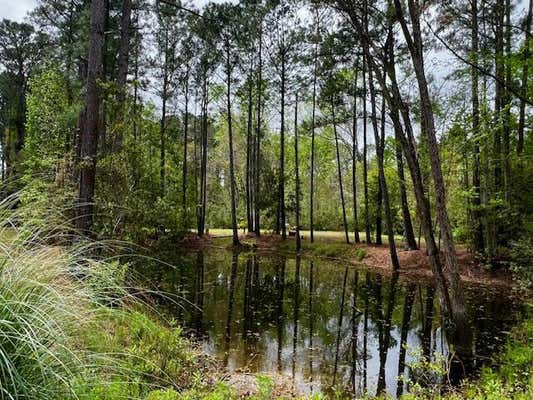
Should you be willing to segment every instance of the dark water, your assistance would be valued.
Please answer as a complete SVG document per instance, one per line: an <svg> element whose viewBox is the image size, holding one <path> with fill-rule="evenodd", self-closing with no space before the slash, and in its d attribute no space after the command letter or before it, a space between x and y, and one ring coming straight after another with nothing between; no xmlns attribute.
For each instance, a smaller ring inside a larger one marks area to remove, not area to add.
<svg viewBox="0 0 533 400"><path fill-rule="evenodd" d="M277 372L286 376L301 393L330 392L335 386L355 395L385 391L394 397L408 390L408 383L398 378L403 375L415 379L409 363L422 354L435 359L440 354L446 356L452 347L447 342L441 326L437 295L431 283L383 276L340 263L305 259L291 259L280 256L237 255L225 250L212 251L183 254L165 252L157 255L177 267L144 262L140 272L154 281L158 289L180 295L180 306L164 304L189 333L199 338L205 351L219 357L228 369L261 373ZM520 307L502 292L479 287L467 289L466 295L474 333L474 366L480 366L505 341L506 332L519 317Z"/></svg>

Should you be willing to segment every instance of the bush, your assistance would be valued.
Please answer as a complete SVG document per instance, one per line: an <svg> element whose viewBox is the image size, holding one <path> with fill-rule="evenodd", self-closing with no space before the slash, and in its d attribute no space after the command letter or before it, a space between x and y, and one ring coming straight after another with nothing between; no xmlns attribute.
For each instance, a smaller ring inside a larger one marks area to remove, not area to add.
<svg viewBox="0 0 533 400"><path fill-rule="evenodd" d="M533 239L529 237L530 238L523 238L517 241L511 242L510 247L510 269L517 278L519 280L530 288L533 284Z"/></svg>
<svg viewBox="0 0 533 400"><path fill-rule="evenodd" d="M11 200L0 203L0 311L0 399L62 399L110 400L126 398L136 399L143 398L152 390L169 387L181 390L191 386L193 381L198 381L195 374L201 368L193 364L196 360L196 354L182 337L180 329L150 312L149 305L129 295L129 290L139 293L139 289L125 287L126 267L114 262L96 260L88 256L106 244L88 242L78 237L73 245L65 240L74 238L66 234L68 226L60 223L48 225L44 222L62 218L60 213L53 210L26 210L24 206L13 212ZM203 359L202 366L209 364Z"/></svg>

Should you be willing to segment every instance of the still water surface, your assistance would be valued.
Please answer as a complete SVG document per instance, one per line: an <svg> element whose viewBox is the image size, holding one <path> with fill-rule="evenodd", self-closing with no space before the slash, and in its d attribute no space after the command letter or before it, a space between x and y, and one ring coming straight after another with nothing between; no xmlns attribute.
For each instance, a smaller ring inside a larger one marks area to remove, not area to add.
<svg viewBox="0 0 533 400"><path fill-rule="evenodd" d="M410 281L382 275L338 262L288 258L276 255L233 254L225 249L182 254L167 250L156 255L176 267L143 262L142 275L151 277L159 289L182 296L181 306L167 304L174 317L181 322L189 333L199 338L205 351L219 357L228 369L258 373L281 373L293 382L295 388L304 393L327 392L336 386L356 395L381 391L397 396L408 390L408 381L402 382L401 376L414 378L409 366L416 353L430 355L447 354L449 347L441 327L437 295L430 282ZM483 287L467 287L466 297L474 332L474 362L478 365L487 360L505 339L506 332L519 317L521 307L502 292Z"/></svg>

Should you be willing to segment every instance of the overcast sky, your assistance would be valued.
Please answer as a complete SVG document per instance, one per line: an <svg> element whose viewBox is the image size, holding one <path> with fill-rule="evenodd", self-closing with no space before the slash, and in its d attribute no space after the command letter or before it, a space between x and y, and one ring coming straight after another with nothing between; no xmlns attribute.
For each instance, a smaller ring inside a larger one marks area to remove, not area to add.
<svg viewBox="0 0 533 400"><path fill-rule="evenodd" d="M37 3L37 0L0 0L0 19L6 18L12 20L19 21L23 20L28 11L29 11L35 7ZM195 6L200 7L204 5L208 0L193 0L192 2ZM214 2L220 2L219 0Z"/></svg>
<svg viewBox="0 0 533 400"><path fill-rule="evenodd" d="M18 21L21 21L29 10L33 9L37 3L37 0L0 0L0 18L5 18Z"/></svg>

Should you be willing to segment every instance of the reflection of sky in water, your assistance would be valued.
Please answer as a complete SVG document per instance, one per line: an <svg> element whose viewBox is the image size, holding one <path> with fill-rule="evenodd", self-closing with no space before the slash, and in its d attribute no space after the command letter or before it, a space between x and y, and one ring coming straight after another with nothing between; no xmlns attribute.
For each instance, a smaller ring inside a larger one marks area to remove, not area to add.
<svg viewBox="0 0 533 400"><path fill-rule="evenodd" d="M364 368L363 347L365 307L368 320L366 369L367 373L367 391L376 394L380 368L380 328L385 342L387 316L390 316L390 337L385 366L385 378L386 392L396 395L404 307L409 287L413 292L407 339L406 364L412 359L411 349L422 349L423 328L426 315L428 284L418 281L410 283L401 279L393 284L391 278L349 268L346 282L344 308L337 356L337 342L345 269L345 265L327 261L314 261L311 287L310 260L301 260L298 282L295 259L286 259L284 265L281 258L257 257L255 263L244 254L239 256L237 266L232 268L232 256L230 252L218 250L200 256L194 255L169 261L181 267L177 269L159 273L160 289L182 293L193 305L203 303L203 312L198 312L191 306L185 306L182 322L191 329L201 326L205 337L202 347L205 352L219 356L229 370L257 373L281 373L290 381L294 375L293 385L303 393L320 391L331 387L334 379L335 360L338 359L335 383L352 391L353 352L352 339L352 317L354 292L356 297L357 357L355 365L355 385L357 395L364 392ZM506 330L515 317L513 311L518 309L506 297L480 288L466 291L474 326L476 356L487 357L504 337L499 331ZM447 346L445 338L441 333L437 297L434 293L432 327L428 330L431 352L446 353ZM313 328L313 350L310 349L310 326L312 322ZM312 304L313 319L310 318L310 291L312 286ZM297 320L297 334L294 342L295 316ZM390 301L390 292L394 285L394 300ZM203 281L203 297L199 295ZM278 300L282 290L283 302ZM404 375L410 374L406 365ZM353 282L357 272L357 286ZM389 303L394 307L388 313Z"/></svg>

